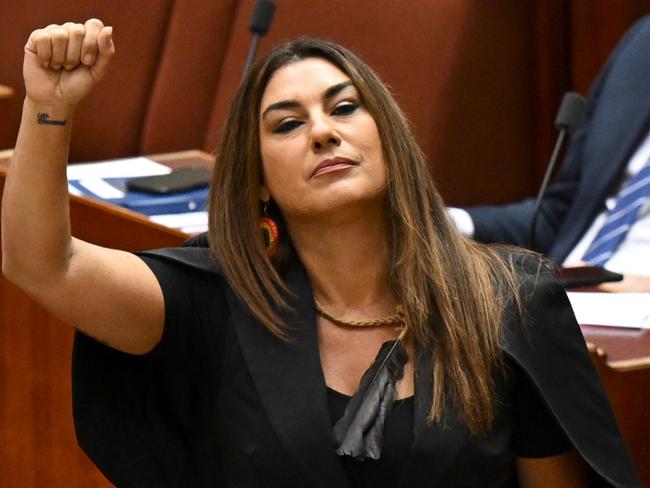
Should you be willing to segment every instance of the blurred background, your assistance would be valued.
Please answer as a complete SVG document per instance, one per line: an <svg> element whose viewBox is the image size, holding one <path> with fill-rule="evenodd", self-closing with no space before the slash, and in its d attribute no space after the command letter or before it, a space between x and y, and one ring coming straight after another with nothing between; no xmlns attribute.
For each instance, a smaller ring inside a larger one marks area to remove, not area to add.
<svg viewBox="0 0 650 488"><path fill-rule="evenodd" d="M584 93L619 37L639 17L650 10L650 0L414 0L277 0L277 10L269 33L260 43L258 57L279 41L306 34L333 39L355 50L381 74L410 119L439 186L449 205L502 202L533 194L540 180L555 137L554 114L564 91L571 89ZM227 109L239 81L251 38L247 27L254 0L27 0L4 7L0 22L0 83L15 89L14 97L0 100L0 150L14 146L24 92L21 75L22 48L31 30L40 26L97 17L114 26L117 54L108 76L84 104L75 121L71 161L86 161L197 148L211 152L216 146Z"/></svg>

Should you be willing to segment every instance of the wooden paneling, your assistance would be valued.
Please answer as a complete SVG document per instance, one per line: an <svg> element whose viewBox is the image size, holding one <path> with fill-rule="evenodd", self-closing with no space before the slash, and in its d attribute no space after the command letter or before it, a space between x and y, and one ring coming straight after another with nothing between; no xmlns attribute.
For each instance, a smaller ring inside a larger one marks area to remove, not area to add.
<svg viewBox="0 0 650 488"><path fill-rule="evenodd" d="M570 13L571 25L571 50L572 84L575 89L586 94L591 82L605 62L609 54L625 32L637 19L646 14L650 13L650 0L572 0Z"/></svg>
<svg viewBox="0 0 650 488"><path fill-rule="evenodd" d="M648 416L648 394L650 390L650 366L646 365L633 369L626 369L620 370L611 366L608 362L605 350L598 348L591 354L615 415L627 447L641 479L646 486L650 485L650 416ZM647 348L645 352L647 358L649 352Z"/></svg>
<svg viewBox="0 0 650 488"><path fill-rule="evenodd" d="M543 178L557 134L554 124L557 109L564 93L571 89L570 48L570 31L569 4L564 0L549 0L533 3L533 31L531 49L533 72L531 89L533 108L533 129L535 136L532 143L534 153L533 158L529 163L532 165L530 187L535 192Z"/></svg>
<svg viewBox="0 0 650 488"><path fill-rule="evenodd" d="M23 292L12 285L0 274L0 487L5 488L83 488L111 486L78 447L74 431L71 407L70 370L73 330L49 314ZM79 198L73 197L71 201L71 218L73 231L76 236L90 242L130 251L178 245L188 236L152 223L140 216L128 211ZM0 198L4 187L4 169L0 166Z"/></svg>
<svg viewBox="0 0 650 488"><path fill-rule="evenodd" d="M111 486L77 445L72 419L70 381L70 362L73 330L39 307L27 296L8 282L4 277L0 277L0 385L0 486L8 488L37 487L65 487L78 488Z"/></svg>

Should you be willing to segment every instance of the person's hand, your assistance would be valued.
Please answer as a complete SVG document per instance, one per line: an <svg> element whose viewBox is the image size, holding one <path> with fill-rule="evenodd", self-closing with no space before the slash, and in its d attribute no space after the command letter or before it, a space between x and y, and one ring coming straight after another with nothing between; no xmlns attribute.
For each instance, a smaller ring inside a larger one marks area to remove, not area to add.
<svg viewBox="0 0 650 488"><path fill-rule="evenodd" d="M50 25L43 29L39 29L32 32L24 48L25 54L23 68L27 99L39 104L75 106L86 96L105 74L109 63L115 51L112 39L112 27L106 27L99 19L90 19L83 24L67 23L60 25Z"/></svg>
<svg viewBox="0 0 650 488"><path fill-rule="evenodd" d="M650 292L650 276L645 276L625 274L623 280L618 282L609 282L598 285L597 289L602 291L611 292Z"/></svg>

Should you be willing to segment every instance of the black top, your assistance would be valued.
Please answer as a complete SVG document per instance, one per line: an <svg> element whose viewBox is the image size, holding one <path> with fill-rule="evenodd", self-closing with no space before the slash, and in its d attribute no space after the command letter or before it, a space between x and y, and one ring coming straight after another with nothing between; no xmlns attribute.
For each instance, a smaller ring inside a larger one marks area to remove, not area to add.
<svg viewBox="0 0 650 488"><path fill-rule="evenodd" d="M147 253L143 258L161 284L165 302L165 326L161 342L148 354L139 357L117 352L78 333L73 358L73 407L79 444L113 483L121 487L280 487L349 488L353 486L337 452L319 354L315 312L309 280L299 262L291 264L282 277L294 293L286 297L292 310L278 310L292 341L280 341L250 315L223 279L207 249L171 249ZM522 326L515 311L507 312L503 325L503 346L506 359L519 367L563 433L601 480L613 486L640 486L625 449L565 294L553 276L530 257L515 257L528 321ZM394 467L401 465L396 487L431 486L513 486L516 482L514 458L522 454L517 439L523 418L514 414L512 388L518 391L517 383L496 375L497 411L492 430L483 438L472 437L450 406L442 412L442 423L426 424L432 389L430 374L417 374L415 380L410 447ZM415 371L430 372L432 357L423 356ZM527 432L523 437L539 437L539 432ZM525 406L523 417L530 418L530 409Z"/></svg>
<svg viewBox="0 0 650 488"><path fill-rule="evenodd" d="M413 439L414 396L394 401L391 412L387 416L384 426L384 439L380 458L376 460L369 459L358 461L349 456L340 456L353 487L362 488L391 488L397 485L404 464ZM333 426L343 415L350 397L328 387L327 394L331 422Z"/></svg>
<svg viewBox="0 0 650 488"><path fill-rule="evenodd" d="M510 400L502 398L498 401L512 402L512 449L517 457L538 458L561 454L572 448L571 444L553 416L543 402L530 381L517 365L510 363L508 367L511 387L509 390L512 396ZM414 396L395 401L384 425L384 438L381 457L377 460L368 459L363 461L358 461L349 456L340 456L352 484L356 488L391 488L397 485L413 439ZM327 394L331 422L333 426L343 415L350 397L328 387Z"/></svg>

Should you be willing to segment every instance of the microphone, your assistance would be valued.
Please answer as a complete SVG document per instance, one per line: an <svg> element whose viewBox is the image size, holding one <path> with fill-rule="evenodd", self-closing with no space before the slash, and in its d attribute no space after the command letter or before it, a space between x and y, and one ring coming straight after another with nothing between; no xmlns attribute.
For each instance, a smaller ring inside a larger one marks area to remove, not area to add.
<svg viewBox="0 0 650 488"><path fill-rule="evenodd" d="M253 62L259 42L259 39L267 33L270 27L276 7L274 1L270 0L258 0L255 5L249 23L249 30L253 33L253 37L244 68L242 76L242 80L244 78Z"/></svg>
<svg viewBox="0 0 650 488"><path fill-rule="evenodd" d="M253 62L259 41L259 39L267 33L270 27L276 7L274 1L270 0L257 0L252 13L249 23L249 30L253 33L253 37L252 41L242 75L243 80ZM204 232L188 239L182 243L181 247L209 247L209 242L208 233Z"/></svg>
<svg viewBox="0 0 650 488"><path fill-rule="evenodd" d="M529 248L533 250L535 243L535 234L537 218L538 218L542 201L544 196L552 173L557 161L560 151L567 136L578 124L582 120L586 103L584 97L574 92L566 92L562 100L555 119L555 127L559 130L559 134L548 164L543 180L537 195L531 220L529 231Z"/></svg>

